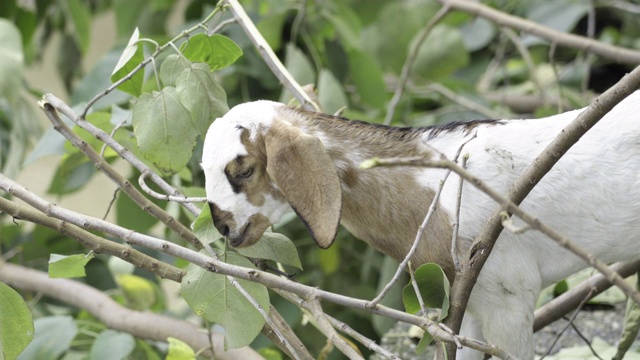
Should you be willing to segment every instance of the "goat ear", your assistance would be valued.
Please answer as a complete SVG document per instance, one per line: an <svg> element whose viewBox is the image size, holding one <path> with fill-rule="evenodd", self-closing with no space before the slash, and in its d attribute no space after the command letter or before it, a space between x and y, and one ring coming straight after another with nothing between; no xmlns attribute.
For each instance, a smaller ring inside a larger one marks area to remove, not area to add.
<svg viewBox="0 0 640 360"><path fill-rule="evenodd" d="M296 213L303 221L317 244L322 248L328 248L334 241L339 224L342 202L342 194L339 179L335 168L321 141L317 138L303 133L298 129L282 121L275 121L271 127L265 139L265 143L267 158L267 171Z"/></svg>

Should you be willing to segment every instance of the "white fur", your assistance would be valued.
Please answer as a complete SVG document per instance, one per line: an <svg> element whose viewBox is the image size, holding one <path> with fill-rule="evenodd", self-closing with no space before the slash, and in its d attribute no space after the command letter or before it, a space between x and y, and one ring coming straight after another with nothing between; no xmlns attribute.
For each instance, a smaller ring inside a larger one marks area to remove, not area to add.
<svg viewBox="0 0 640 360"><path fill-rule="evenodd" d="M615 108L577 143L540 182L522 204L523 209L570 238L602 261L608 262L632 260L640 257L640 110L640 92L636 92ZM534 305L541 288L565 277L588 265L535 230L516 235L505 229L500 237L473 290L463 325L462 333L497 345L522 359L533 359L532 330ZM543 119L505 121L503 125L477 125L477 136L464 147L463 154L469 154L467 169L503 195L518 177L568 123L575 119L581 109ZM259 209L249 204L244 194L234 194L222 173L224 166L238 155L246 154L234 125L241 125L256 133L267 129L280 104L262 101L237 106L211 126L205 141L203 163L206 179L206 193L210 201L233 213L239 229L253 213L262 212L275 222L289 207L274 200ZM488 217L498 205L470 184L464 184L459 234L461 242L469 243L477 236ZM451 158L457 150L471 135L461 129L443 131L432 137L428 131L424 135L424 142ZM441 207L452 217L457 197L457 175L452 175L445 185L440 200ZM416 172L418 181L426 188L436 189L444 174L444 170L424 169ZM457 357L463 359L482 359L481 354L465 349ZM316 134L328 148L337 145L329 136ZM355 153L349 154L349 161L363 160ZM337 166L353 166L348 162L340 161Z"/></svg>
<svg viewBox="0 0 640 360"><path fill-rule="evenodd" d="M265 203L260 207L256 207L249 202L245 194L235 194L232 189L224 174L225 165L240 155L246 155L247 151L240 141L242 128L250 130L251 139L255 138L259 131L266 131L271 122L274 118L276 109L284 104L268 101L257 101L250 103L242 104L233 108L222 117L213 122L207 132L203 147L202 167L205 175L205 190L208 201L217 205L220 209L233 213L237 227L230 229L230 236L237 236L246 224L250 216L257 213L264 215L273 223L277 223L284 214L291 211L290 206L286 203L279 202L267 194Z"/></svg>
<svg viewBox="0 0 640 360"><path fill-rule="evenodd" d="M523 209L570 238L599 259L606 262L636 260L640 255L640 139L640 92L636 92L615 108L579 141L570 150L539 183L522 204ZM466 316L472 318L464 324L463 334L482 335L486 340L507 350L522 359L533 358L532 336L533 312L536 299L541 289L587 266L585 262L536 231L530 231L517 235L505 229L501 235L474 288ZM477 137L464 147L463 154L469 154L467 169L504 195L516 179L556 135L582 111L577 110L543 119L511 121L507 125L483 126L478 128ZM474 239L488 218L497 205L471 184L464 184L459 234L462 239ZM454 133L445 133L428 142L431 146L451 157L467 136ZM457 194L458 177L454 174L444 187L440 202L449 213L453 213ZM434 188L441 179L443 171L430 169L421 172L420 182ZM481 354L465 349L458 358L480 360Z"/></svg>

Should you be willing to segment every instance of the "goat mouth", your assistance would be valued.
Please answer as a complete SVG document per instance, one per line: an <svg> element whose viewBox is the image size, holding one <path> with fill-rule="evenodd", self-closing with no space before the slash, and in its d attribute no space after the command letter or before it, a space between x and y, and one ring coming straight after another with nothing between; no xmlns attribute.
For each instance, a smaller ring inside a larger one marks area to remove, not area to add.
<svg viewBox="0 0 640 360"><path fill-rule="evenodd" d="M237 237L229 238L231 246L233 247L237 247L241 246L244 241L249 228L250 228L250 224L249 222L239 231L239 235Z"/></svg>

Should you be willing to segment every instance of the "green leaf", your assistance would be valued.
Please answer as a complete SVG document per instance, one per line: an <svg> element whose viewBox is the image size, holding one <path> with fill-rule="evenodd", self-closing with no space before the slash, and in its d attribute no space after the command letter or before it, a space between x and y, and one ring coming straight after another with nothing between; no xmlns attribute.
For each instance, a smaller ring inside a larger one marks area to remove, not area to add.
<svg viewBox="0 0 640 360"><path fill-rule="evenodd" d="M371 55L373 59L376 59L384 71L392 70L399 75L405 61L410 42L415 36L417 32L427 24L440 7L437 2L425 1L387 1L378 14L377 21L363 30L361 43L365 51Z"/></svg>
<svg viewBox="0 0 640 360"><path fill-rule="evenodd" d="M244 53L232 40L225 36L217 34L209 36L205 34L197 34L182 44L180 49L186 58L193 62L203 62L208 64L212 71L224 68L235 62Z"/></svg>
<svg viewBox="0 0 640 360"><path fill-rule="evenodd" d="M142 45L138 43L139 37L139 31L137 26L115 67L110 78L112 83L115 83L127 75L143 61L144 57ZM139 96L142 91L142 87L144 79L144 71L139 70L128 80L119 85L117 88L134 96Z"/></svg>
<svg viewBox="0 0 640 360"><path fill-rule="evenodd" d="M14 97L16 93L16 89L21 88L21 81L24 56L22 47L21 38L19 31L10 21L0 18L0 96Z"/></svg>
<svg viewBox="0 0 640 360"><path fill-rule="evenodd" d="M110 133L114 126L111 122L111 115L107 112L94 112L87 115L86 118L91 124L108 133ZM96 152L101 153L104 143L95 137L95 136L78 126L74 126L72 130L76 134L96 151ZM116 158L120 156L114 150L107 146L105 149L103 156L105 159ZM66 142L64 146L68 153L80 153L80 150L73 146L70 142ZM87 158L86 161L90 161Z"/></svg>
<svg viewBox="0 0 640 360"><path fill-rule="evenodd" d="M315 84L315 76L316 72L311 62L302 51L293 44L289 43L286 48L285 66L294 79L301 85ZM287 90L283 90L281 95L279 101L285 103L289 102L292 96Z"/></svg>
<svg viewBox="0 0 640 360"><path fill-rule="evenodd" d="M437 264L431 263L427 263L419 267L415 272L414 276L426 307L433 308L441 308L440 320L444 319L448 313L449 303L449 290L450 286L449 282L441 268ZM408 313L414 314L421 310L420 305L412 284L410 283L403 288L403 300L405 308Z"/></svg>
<svg viewBox="0 0 640 360"><path fill-rule="evenodd" d="M211 214L209 206L205 204L202 209L202 210L198 216L195 220L192 226L193 230L202 243L209 244L223 237L215 227L213 223Z"/></svg>
<svg viewBox="0 0 640 360"><path fill-rule="evenodd" d="M323 69L320 73L318 83L318 95L320 104L323 112L331 114L335 113L340 109L347 106L348 102L343 88L341 84L329 70Z"/></svg>
<svg viewBox="0 0 640 360"><path fill-rule="evenodd" d="M203 140L211 123L217 118L225 114L229 109L227 105L227 99L225 91L216 81L207 64L201 63L194 63L182 71L176 81L176 88L181 102L191 113L192 121L196 126L200 136Z"/></svg>
<svg viewBox="0 0 640 360"><path fill-rule="evenodd" d="M106 89L111 85L110 76L121 55L121 50L113 50L101 59L90 71L87 75L82 78L78 84L74 87L70 104L78 104L89 101L96 95L97 89ZM108 96L101 98L93 107L94 110L98 110L108 108L113 104L127 103L131 96L117 89Z"/></svg>
<svg viewBox="0 0 640 360"><path fill-rule="evenodd" d="M140 208L130 197L123 193L119 193L116 200L115 207L116 220L119 225L132 230L143 233L148 231L152 227L160 221L157 218ZM141 191L137 180L139 173L135 172L129 179L132 186ZM160 207L164 207L167 203L154 199L149 199ZM148 181L148 185L153 189L158 190Z"/></svg>
<svg viewBox="0 0 640 360"><path fill-rule="evenodd" d="M87 184L87 183L96 172L95 166L92 163L88 162L85 156L79 152L72 154L66 154L63 158L62 162L59 166L47 191L47 193L61 195L71 193L78 190Z"/></svg>
<svg viewBox="0 0 640 360"><path fill-rule="evenodd" d="M61 354L68 350L78 331L77 327L74 320L71 316L51 316L36 319L34 323L35 332L35 336L33 340L22 353L18 356L18 360L29 360L33 359L44 360L55 360L59 358Z"/></svg>
<svg viewBox="0 0 640 360"><path fill-rule="evenodd" d="M576 1L542 1L540 2L534 2L527 14L527 18L543 26L546 26L561 32L568 32L572 30L580 20L586 15L589 10L589 6L588 2ZM530 46L543 43L547 43L549 41L533 36L526 36L523 41L526 46Z"/></svg>
<svg viewBox="0 0 640 360"><path fill-rule="evenodd" d="M265 232L259 241L255 244L249 247L243 248L238 248L237 251L241 254L248 257L261 259L272 260L276 262L302 269L302 265L296 248L292 241L284 235L272 232Z"/></svg>
<svg viewBox="0 0 640 360"><path fill-rule="evenodd" d="M169 345L169 349L165 360L189 360L196 359L195 353L191 347L187 344L180 340L169 336L168 341Z"/></svg>
<svg viewBox="0 0 640 360"><path fill-rule="evenodd" d="M447 78L457 70L465 66L469 63L469 55L459 30L455 28L444 25L439 25L434 27L426 40L424 41L419 50L413 68L414 73L426 80L434 81ZM416 41L415 37L412 42Z"/></svg>
<svg viewBox="0 0 640 360"><path fill-rule="evenodd" d="M182 71L190 66L191 62L184 57L176 54L171 54L162 62L159 73L160 79L165 86L175 86L178 77L182 72Z"/></svg>
<svg viewBox="0 0 640 360"><path fill-rule="evenodd" d="M67 278L84 277L86 276L85 267L89 261L94 257L93 252L88 254L79 254L67 256L56 254L52 254L50 255L48 271L50 278Z"/></svg>
<svg viewBox="0 0 640 360"><path fill-rule="evenodd" d="M491 42L495 36L497 31L496 27L486 19L478 17L474 17L463 25L461 29L461 33L466 49L470 52L478 50L483 48Z"/></svg>
<svg viewBox="0 0 640 360"><path fill-rule="evenodd" d="M101 332L95 340L90 351L90 359L113 360L120 360L127 359L128 357L133 351L135 347L135 338L130 334L108 329Z"/></svg>
<svg viewBox="0 0 640 360"><path fill-rule="evenodd" d="M191 157L198 133L198 125L194 124L189 112L181 103L176 89L172 87L165 87L162 91L142 94L134 106L133 113L133 125L139 148L144 156L165 172L176 173L183 169Z"/></svg>
<svg viewBox="0 0 640 360"><path fill-rule="evenodd" d="M138 276L130 274L120 274L115 276L116 282L122 290L127 300L128 307L138 310L148 310L157 302L157 296L156 285L148 280Z"/></svg>
<svg viewBox="0 0 640 360"><path fill-rule="evenodd" d="M340 244L335 242L332 246L326 249L319 250L318 257L319 263L322 270L323 274L327 276L335 273L339 269L340 265Z"/></svg>
<svg viewBox="0 0 640 360"><path fill-rule="evenodd" d="M73 34L74 34L76 41L83 54L86 54L89 48L91 37L91 15L87 3L79 0L69 0L62 3L67 5L62 7L63 8L68 18L70 18L74 28Z"/></svg>
<svg viewBox="0 0 640 360"><path fill-rule="evenodd" d="M351 75L359 96L364 103L375 108L384 109L390 98L390 94L386 90L386 84L384 83L383 74L377 63L367 54L358 50L352 50L349 54L349 63Z"/></svg>
<svg viewBox="0 0 640 360"><path fill-rule="evenodd" d="M225 344L227 348L237 348L250 344L260 332L264 324L265 320L258 310L228 281L226 276L207 271L191 263L187 269L187 274L183 279L181 285L181 292L184 298L194 312L208 320L220 324L225 330ZM266 312L269 308L269 296L266 287L260 284L244 280L236 280ZM224 256L226 262L252 269L256 268L250 261L237 253L228 251Z"/></svg>
<svg viewBox="0 0 640 360"><path fill-rule="evenodd" d="M34 328L32 315L28 307L21 296L15 290L0 281L0 359L15 359L28 345L32 341L34 334Z"/></svg>

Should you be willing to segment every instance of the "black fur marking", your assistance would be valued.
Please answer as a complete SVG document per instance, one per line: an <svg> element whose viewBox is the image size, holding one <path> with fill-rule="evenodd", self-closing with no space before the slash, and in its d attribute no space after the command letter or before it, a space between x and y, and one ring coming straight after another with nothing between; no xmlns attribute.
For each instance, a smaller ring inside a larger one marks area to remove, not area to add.
<svg viewBox="0 0 640 360"><path fill-rule="evenodd" d="M237 194L240 193L241 189L239 184L236 182L235 178L231 175L227 169L226 170L225 168L224 173L228 181L232 188L233 192Z"/></svg>
<svg viewBox="0 0 640 360"><path fill-rule="evenodd" d="M456 131L461 130L466 134L469 134L472 130L476 128L480 125L504 125L505 121L501 120L489 119L480 119L482 120L460 121L453 121L445 124L426 127L422 129L429 132L428 138L432 139L443 133Z"/></svg>

